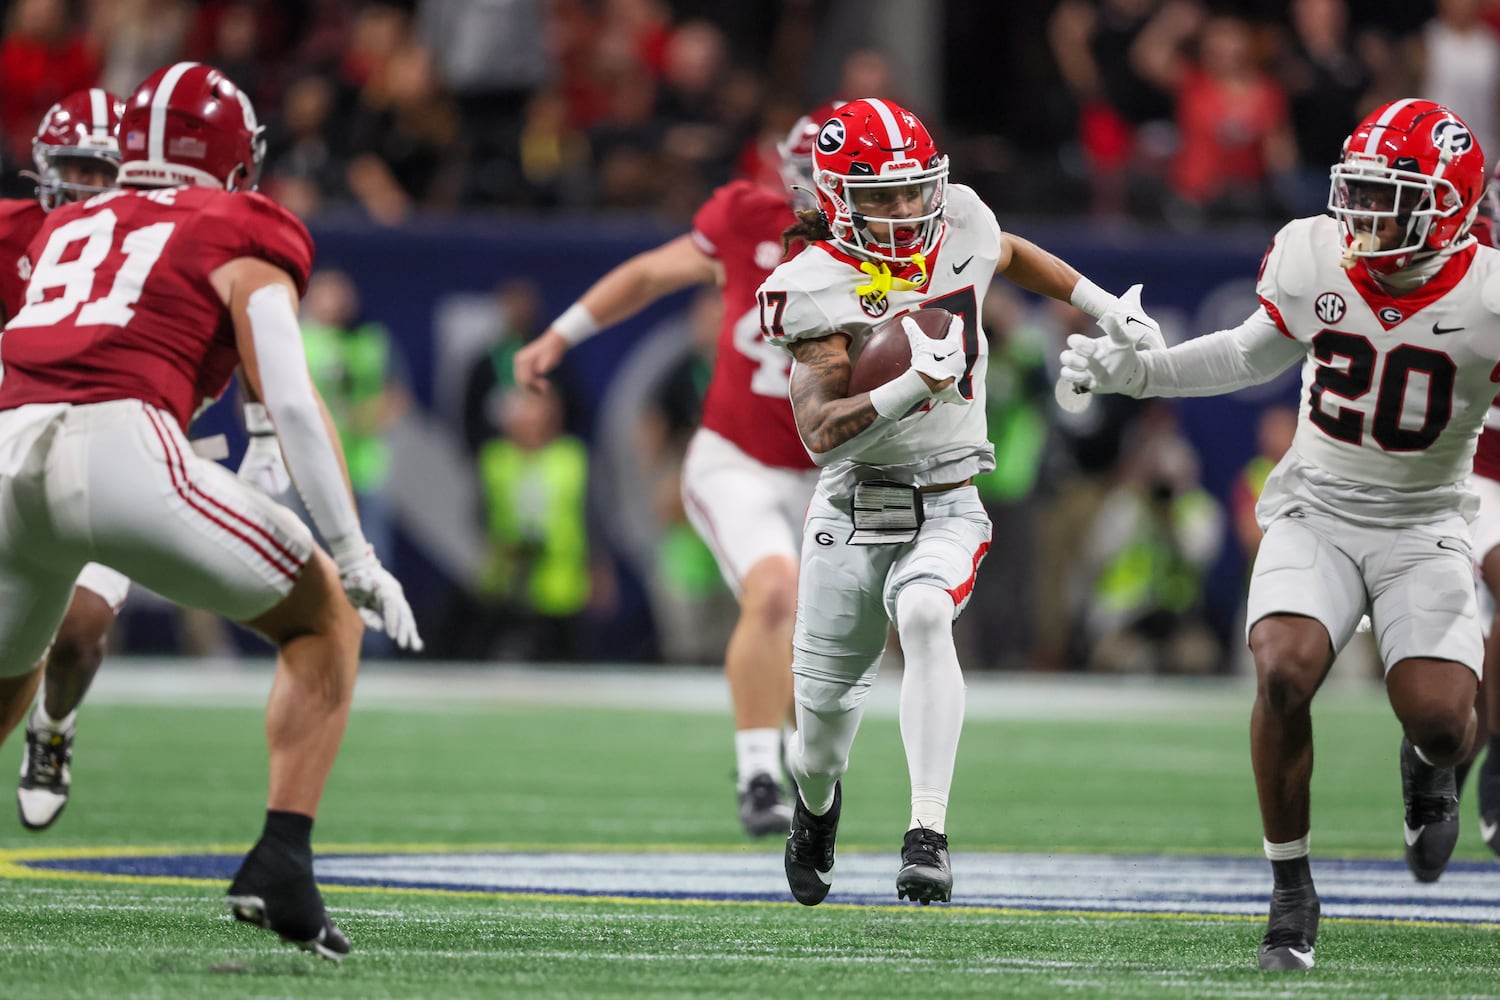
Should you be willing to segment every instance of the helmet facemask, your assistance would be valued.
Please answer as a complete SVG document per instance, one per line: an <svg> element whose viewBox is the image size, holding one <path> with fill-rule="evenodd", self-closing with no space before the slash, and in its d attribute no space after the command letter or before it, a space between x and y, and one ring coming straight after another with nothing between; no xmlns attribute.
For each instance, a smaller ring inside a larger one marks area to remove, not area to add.
<svg viewBox="0 0 1500 1000"><path fill-rule="evenodd" d="M50 211L62 204L74 201L81 201L98 194L114 190L120 162L118 148L50 145L33 142L33 158L37 168L37 197L44 209ZM63 169L69 165L92 167L106 174L106 179L97 184L88 184L64 179Z"/></svg>
<svg viewBox="0 0 1500 1000"><path fill-rule="evenodd" d="M817 176L818 188L835 210L829 220L834 242L850 252L894 263L907 263L919 255L926 257L934 250L941 235L946 201L947 157L943 157L928 168L896 172L883 176L840 175L826 170Z"/></svg>
<svg viewBox="0 0 1500 1000"><path fill-rule="evenodd" d="M1449 157L1445 154L1431 175L1409 168L1399 159L1396 166L1388 166L1383 155L1355 152L1332 166L1328 207L1341 226L1345 240L1344 267L1352 266L1356 258L1379 262L1368 265L1380 271L1400 270L1410 264L1415 256L1444 249L1427 245L1429 236L1436 221L1449 218L1463 210L1463 198L1453 183L1442 176ZM1465 220L1449 247L1461 241L1471 220Z"/></svg>

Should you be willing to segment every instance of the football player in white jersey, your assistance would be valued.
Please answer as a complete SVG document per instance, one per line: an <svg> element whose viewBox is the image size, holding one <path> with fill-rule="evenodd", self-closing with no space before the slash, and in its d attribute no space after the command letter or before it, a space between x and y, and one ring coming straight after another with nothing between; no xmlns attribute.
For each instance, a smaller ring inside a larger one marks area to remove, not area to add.
<svg viewBox="0 0 1500 1000"><path fill-rule="evenodd" d="M1483 652L1468 524L1478 504L1468 479L1476 444L1500 371L1500 252L1478 245L1469 232L1485 187L1484 155L1461 117L1433 102L1404 98L1377 109L1354 130L1332 172L1331 215L1295 220L1280 230L1263 261L1257 289L1263 305L1242 324L1162 351L1131 351L1114 316L1100 320L1108 338L1070 337L1062 375L1083 390L1143 396L1208 396L1266 381L1301 361L1304 399L1293 447L1272 473L1256 511L1266 535L1255 561L1248 598L1248 639L1259 677L1251 724L1252 759L1274 887L1259 962L1266 970L1311 968L1320 907L1308 863L1312 760L1311 699L1364 613L1369 613L1384 664L1389 700L1406 734L1400 751L1409 863L1419 877L1437 877L1458 833L1453 765L1467 755L1477 729L1474 705Z"/></svg>
<svg viewBox="0 0 1500 1000"><path fill-rule="evenodd" d="M897 876L897 896L927 903L952 897L946 816L966 693L951 626L966 603L991 536L990 522L970 480L995 466L983 399L988 347L978 314L992 275L998 270L1023 287L1076 305L1096 318L1109 314L1160 342L1160 333L1129 296L1117 300L1051 254L1001 231L991 210L967 187L948 184L948 163L916 116L889 101L868 99L845 103L820 129L812 157L818 208L800 213L785 239L805 239L809 248L774 270L758 290L763 330L794 357L790 393L799 435L821 474L803 529L793 661L798 727L787 758L799 790L784 858L788 882L797 901L815 906L829 893L842 794L840 783L890 626L896 625L905 657L899 719L910 773L912 810ZM848 395L852 363L870 330L883 321L928 306L954 313L946 339L930 339L911 322L912 366L897 378L868 392Z"/></svg>

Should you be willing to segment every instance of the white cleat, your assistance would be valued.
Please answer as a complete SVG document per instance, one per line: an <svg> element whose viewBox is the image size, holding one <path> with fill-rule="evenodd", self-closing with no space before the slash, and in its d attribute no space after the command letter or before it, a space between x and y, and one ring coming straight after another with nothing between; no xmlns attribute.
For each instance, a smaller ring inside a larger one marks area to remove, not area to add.
<svg viewBox="0 0 1500 1000"><path fill-rule="evenodd" d="M36 831L45 830L55 822L68 802L71 780L70 768L74 734L71 728L61 732L28 726L17 794L18 811L21 823L28 829Z"/></svg>

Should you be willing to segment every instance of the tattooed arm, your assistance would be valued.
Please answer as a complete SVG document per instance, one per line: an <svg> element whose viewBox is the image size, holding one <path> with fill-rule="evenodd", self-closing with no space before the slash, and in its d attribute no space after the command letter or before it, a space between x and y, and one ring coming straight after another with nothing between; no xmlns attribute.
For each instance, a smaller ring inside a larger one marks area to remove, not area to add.
<svg viewBox="0 0 1500 1000"><path fill-rule="evenodd" d="M909 409L952 380L938 381L912 370L873 391L847 396L852 365L848 350L848 337L835 333L823 338L799 340L787 346L794 360L790 378L790 396L799 433L814 463L821 467L846 459L879 440Z"/></svg>

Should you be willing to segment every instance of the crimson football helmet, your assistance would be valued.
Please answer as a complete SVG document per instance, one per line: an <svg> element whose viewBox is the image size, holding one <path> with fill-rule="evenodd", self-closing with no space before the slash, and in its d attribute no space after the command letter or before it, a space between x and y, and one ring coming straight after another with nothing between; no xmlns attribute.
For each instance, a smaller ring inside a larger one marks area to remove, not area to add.
<svg viewBox="0 0 1500 1000"><path fill-rule="evenodd" d="M819 205L833 233L833 242L853 253L880 260L905 264L918 254L931 254L942 235L949 161L938 150L925 126L910 112L890 101L864 98L841 105L820 128L814 141L812 165ZM918 202L914 215L896 214L896 204L903 199ZM884 225L886 235L878 236L870 228L871 222Z"/></svg>
<svg viewBox="0 0 1500 1000"><path fill-rule="evenodd" d="M193 62L180 62L160 69L147 78L127 101L120 125L122 160L120 184L148 187L189 185L221 188L229 191L254 189L265 150L264 127L259 124L249 97L217 69Z"/></svg>
<svg viewBox="0 0 1500 1000"><path fill-rule="evenodd" d="M777 151L781 159L779 170L783 182L791 196L796 209L809 209L817 206L813 179L812 160L815 141L823 124L846 102L835 100L820 105L798 118L784 139L777 143Z"/></svg>
<svg viewBox="0 0 1500 1000"><path fill-rule="evenodd" d="M1363 258L1372 269L1388 272L1407 267L1416 257L1445 250L1466 238L1486 189L1485 157L1474 134L1455 112L1431 101L1405 98L1382 106L1370 114L1345 141L1342 160L1332 166L1329 208L1340 223L1349 258ZM1381 249L1373 235L1383 220L1395 220L1403 234L1397 245Z"/></svg>
<svg viewBox="0 0 1500 1000"><path fill-rule="evenodd" d="M73 92L51 107L40 122L32 147L38 185L37 196L44 209L49 211L66 201L79 200L110 189L121 162L117 133L123 107L119 98L99 87ZM112 181L106 187L63 181L60 169L66 161L89 161L105 168Z"/></svg>

